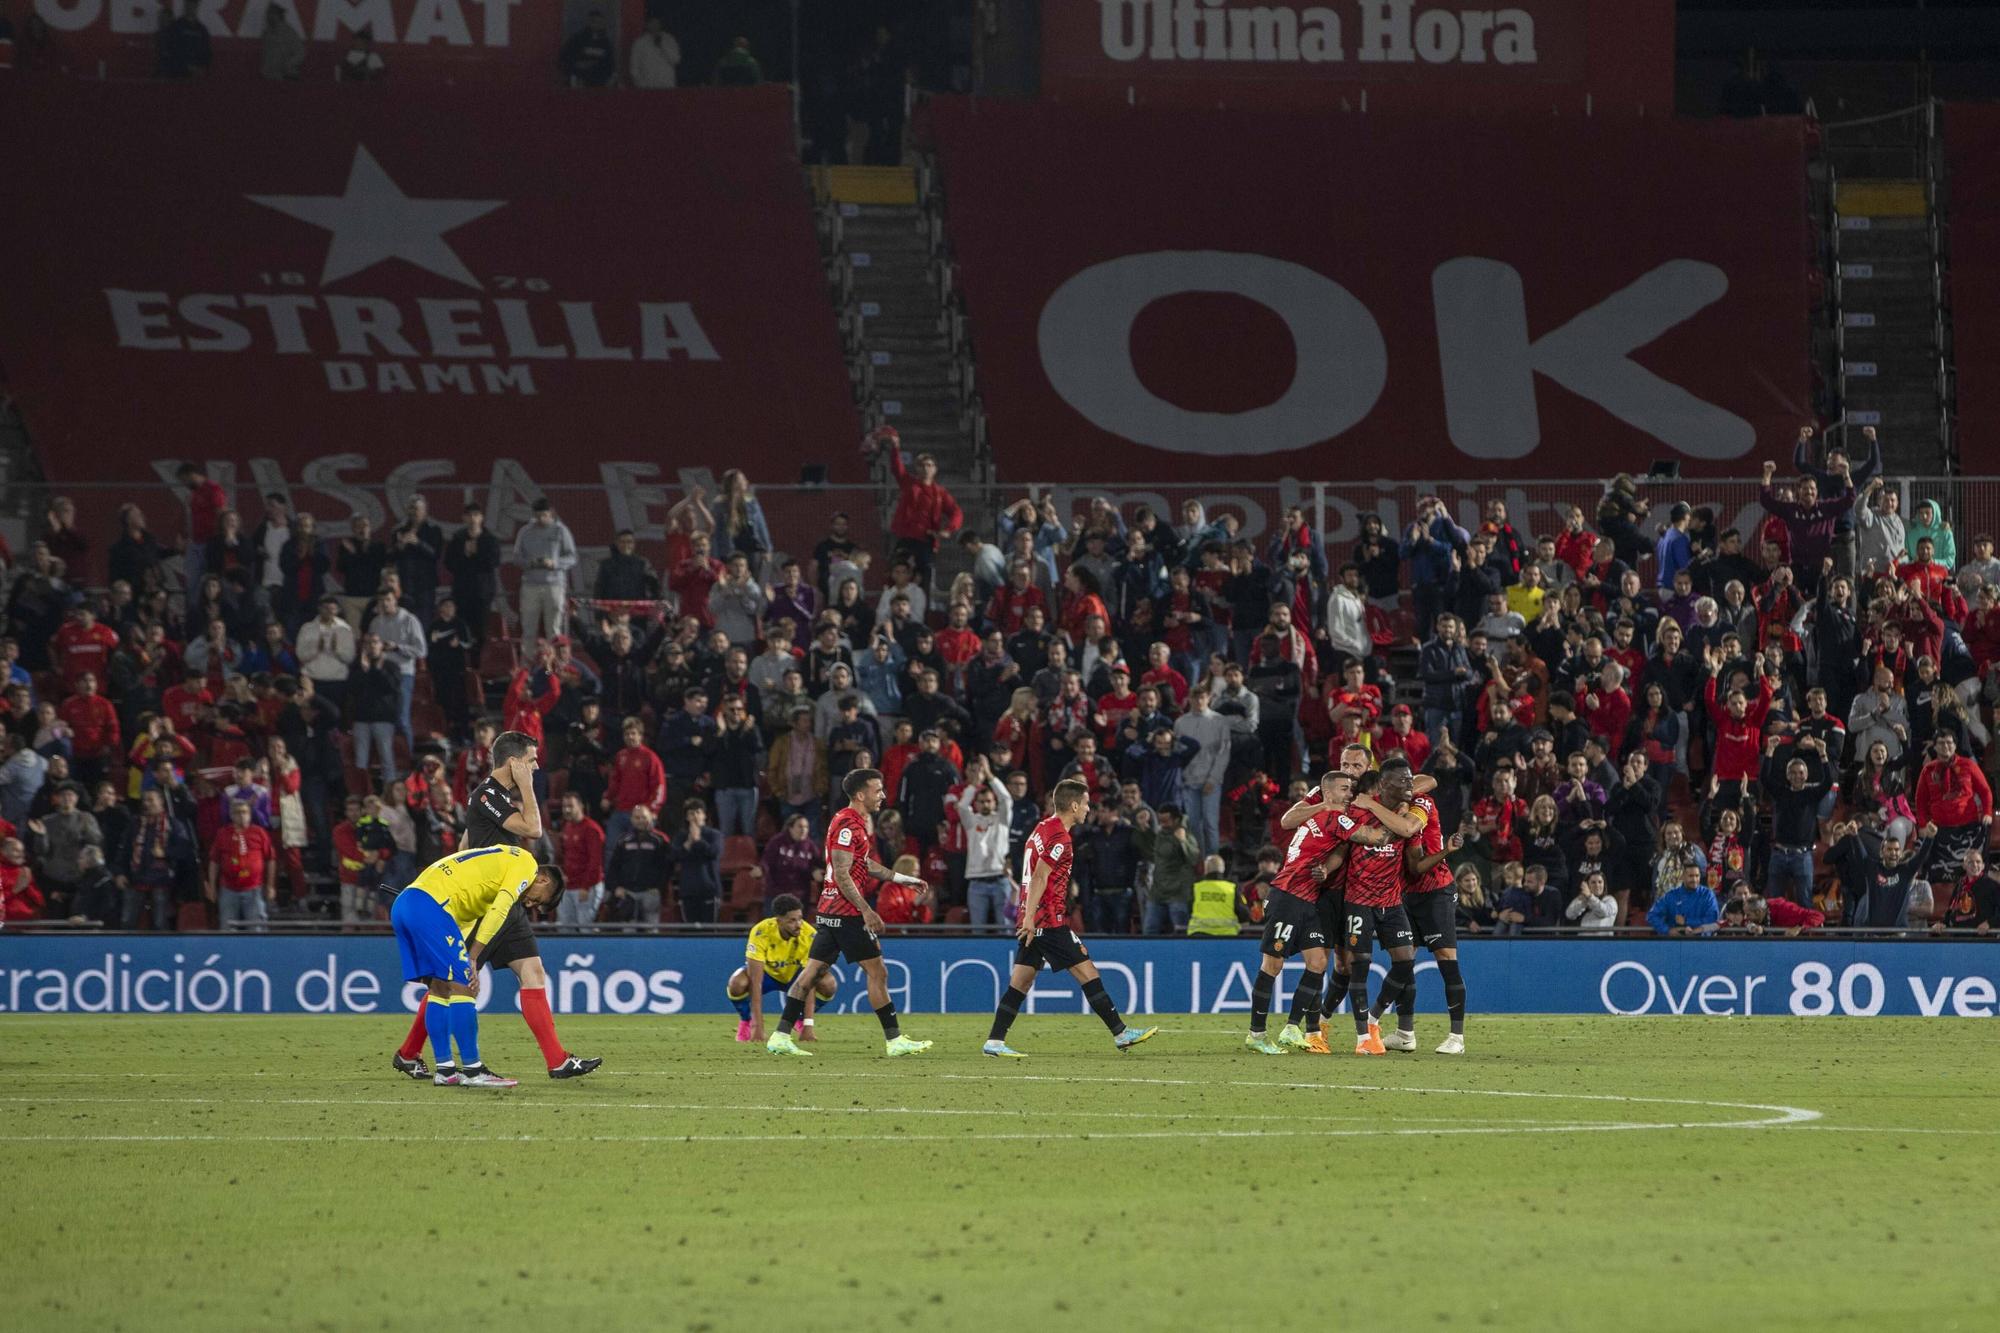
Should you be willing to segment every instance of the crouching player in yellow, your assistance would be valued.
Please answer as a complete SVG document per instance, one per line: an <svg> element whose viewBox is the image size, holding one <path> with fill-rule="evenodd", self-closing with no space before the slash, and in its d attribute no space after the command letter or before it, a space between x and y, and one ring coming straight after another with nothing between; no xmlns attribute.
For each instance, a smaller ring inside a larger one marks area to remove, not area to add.
<svg viewBox="0 0 2000 1333"><path fill-rule="evenodd" d="M488 846L449 855L429 865L395 900L390 914L406 981L424 981L430 989L424 1020L435 1058L433 1081L438 1086L514 1088L518 1081L493 1074L480 1060L477 1042L477 1001L480 955L518 901L529 907L546 906L558 900L565 884L560 868L538 864L530 852L515 846ZM452 1060L455 1041L460 1060Z"/></svg>
<svg viewBox="0 0 2000 1333"><path fill-rule="evenodd" d="M815 928L803 919L803 902L791 894L781 894L771 902L771 916L752 927L747 940L745 965L728 979L726 994L740 1016L736 1042L765 1042L763 995L770 991L784 996L808 957L815 935ZM831 969L822 973L813 991L806 997L803 1021L797 1036L800 1041L816 1041L813 1016L816 1005L831 1002L839 985Z"/></svg>

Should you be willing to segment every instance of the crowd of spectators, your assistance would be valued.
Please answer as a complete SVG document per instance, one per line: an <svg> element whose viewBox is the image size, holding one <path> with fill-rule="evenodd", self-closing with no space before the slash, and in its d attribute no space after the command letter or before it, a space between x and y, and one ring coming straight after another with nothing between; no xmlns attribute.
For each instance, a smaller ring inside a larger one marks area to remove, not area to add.
<svg viewBox="0 0 2000 1333"><path fill-rule="evenodd" d="M708 921L814 888L823 829L851 769L880 768L891 796L876 828L885 864L908 856L932 889L880 905L886 920L1006 922L1023 840L1056 780L1082 777L1095 807L1075 839L1079 922L1097 933L1185 931L1197 881L1234 880L1240 918L1255 920L1287 840L1276 820L1322 768L1399 753L1434 780L1442 823L1467 837L1453 861L1466 931L1651 928L1661 934L1992 926L2000 883L1987 876L1989 712L2000 689L2000 563L1986 534L1961 544L1934 503L1906 522L1871 435L1859 463L1802 433L1787 483L1767 464L1754 532L1622 475L1547 532L1522 532L1496 499L1468 526L1430 496L1397 532L1371 513L1348 548L1332 552L1296 507L1256 542L1191 500L1174 516L1094 500L1065 515L1044 495L1011 503L988 532L971 530L932 462L882 430L867 442L899 489L882 566L836 514L825 532L774 532L741 470L673 505L660 552L622 532L585 580L575 539L548 501L504 543L469 506L447 532L418 497L387 532L358 519L335 541L273 494L251 523L197 467L183 468L190 539L169 551L128 504L103 556L109 586L87 590L65 576L98 556L60 497L9 578L0 665L0 901L8 918L50 916L167 928L185 919L259 923L274 909L374 916L378 895L457 843L464 801L501 729L539 740L550 846L569 882L561 921Z"/></svg>

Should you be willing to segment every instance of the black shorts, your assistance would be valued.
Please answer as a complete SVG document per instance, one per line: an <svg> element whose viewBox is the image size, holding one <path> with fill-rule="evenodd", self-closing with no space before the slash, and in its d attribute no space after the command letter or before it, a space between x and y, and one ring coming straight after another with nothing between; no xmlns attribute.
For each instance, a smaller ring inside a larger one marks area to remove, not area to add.
<svg viewBox="0 0 2000 1333"><path fill-rule="evenodd" d="M1318 903L1310 903L1288 891L1274 890L1267 899L1264 926L1260 948L1265 955L1287 958L1307 949L1325 949L1329 944Z"/></svg>
<svg viewBox="0 0 2000 1333"><path fill-rule="evenodd" d="M867 929L861 916L815 914L816 933L808 957L828 965L843 958L852 963L860 963L880 957L882 952L877 937Z"/></svg>
<svg viewBox="0 0 2000 1333"><path fill-rule="evenodd" d="M1350 901L1346 907L1345 940L1350 951L1363 961L1370 956L1377 941L1386 949L1414 946L1414 938L1409 917L1403 906L1375 907Z"/></svg>
<svg viewBox="0 0 2000 1333"><path fill-rule="evenodd" d="M1455 888L1405 893L1404 906L1417 940L1434 954L1441 949L1456 949L1456 897Z"/></svg>
<svg viewBox="0 0 2000 1333"><path fill-rule="evenodd" d="M1067 926L1038 928L1034 936L1018 950L1015 962L1016 966L1027 966L1038 970L1045 965L1054 971L1065 972L1087 961L1090 957L1079 935Z"/></svg>
<svg viewBox="0 0 2000 1333"><path fill-rule="evenodd" d="M1317 915L1320 928L1328 945L1333 948L1342 945L1345 937L1345 900L1342 892L1323 891L1317 903Z"/></svg>
<svg viewBox="0 0 2000 1333"><path fill-rule="evenodd" d="M525 912L516 905L481 954L481 963L489 963L497 969L509 967L516 961L540 957L538 942Z"/></svg>

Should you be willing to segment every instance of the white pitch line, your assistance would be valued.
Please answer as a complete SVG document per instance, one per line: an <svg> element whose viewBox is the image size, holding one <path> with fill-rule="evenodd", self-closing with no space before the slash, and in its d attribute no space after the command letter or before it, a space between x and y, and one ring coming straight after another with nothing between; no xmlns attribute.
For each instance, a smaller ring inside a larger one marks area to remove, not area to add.
<svg viewBox="0 0 2000 1333"><path fill-rule="evenodd" d="M360 1135L290 1136L230 1135L0 1135L0 1143L154 1142L297 1143L345 1142L540 1143L796 1143L859 1142L881 1145L911 1142L1050 1141L1088 1141L1486 1135L1565 1133L1583 1131L1649 1131L1768 1127L1791 1122L1764 1120L1740 1122L1596 1122L1472 1127L1264 1130L1117 1131L1102 1133L1011 1133L862 1135L786 1134L724 1135L584 1135L573 1137L538 1135L449 1135L427 1136Z"/></svg>

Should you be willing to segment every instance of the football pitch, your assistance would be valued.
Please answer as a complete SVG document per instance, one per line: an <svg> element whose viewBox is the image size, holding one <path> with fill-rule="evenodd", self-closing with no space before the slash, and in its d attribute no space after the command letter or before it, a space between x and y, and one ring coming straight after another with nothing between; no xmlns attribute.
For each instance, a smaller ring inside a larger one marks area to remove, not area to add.
<svg viewBox="0 0 2000 1333"><path fill-rule="evenodd" d="M432 1088L389 1070L397 1018L0 1018L9 1261L0 1318L9 1329L619 1329L960 1328L1235 1329L1252 1327L1554 1329L1975 1329L2000 1327L2000 1292L1986 1266L2000 1237L2000 1065L1990 1024L1914 1019L1472 1019L1466 1057L1431 1055L1444 1024L1427 1014L1415 1056L1264 1058L1241 1048L1242 1017L1165 1016L1159 1037L1121 1056L1089 1015L1024 1015L1011 1037L1032 1059L1004 1064L978 1055L985 1018L909 1015L905 1031L939 1042L929 1054L887 1061L872 1017L828 1018L813 1060L784 1060L733 1042L734 1017L563 1018L565 1040L607 1064L587 1080L548 1082L519 1019L496 1011L481 1023L487 1063L524 1081L511 1093Z"/></svg>

